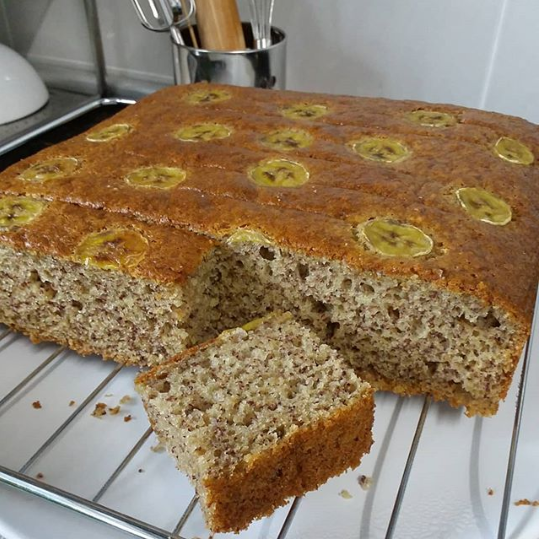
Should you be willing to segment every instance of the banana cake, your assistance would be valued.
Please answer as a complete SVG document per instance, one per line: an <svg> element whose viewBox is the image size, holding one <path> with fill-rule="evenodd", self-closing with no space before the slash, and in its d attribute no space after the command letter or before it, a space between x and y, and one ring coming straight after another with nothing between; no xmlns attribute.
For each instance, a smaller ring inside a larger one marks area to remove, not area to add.
<svg viewBox="0 0 539 539"><path fill-rule="evenodd" d="M538 185L539 128L521 119L452 105L262 90L203 84L167 88L147 97L85 133L47 149L0 173L0 194L63 202L126 217L134 222L181 229L208 237L216 246L208 261L213 324L200 333L200 339L274 310L289 310L344 356L364 378L378 387L406 395L428 393L455 406L466 405L468 414L493 414L506 394L530 328L538 275L539 200ZM26 330L21 316L17 328Z"/></svg>
<svg viewBox="0 0 539 539"><path fill-rule="evenodd" d="M368 384L359 380L351 367L313 333L286 313L272 315L238 328L226 331L213 340L193 348L139 376L135 382L155 432L177 462L178 468L188 474L197 491L208 528L214 532L239 531L253 520L269 514L293 496L298 496L316 488L333 476L359 465L361 457L370 450L374 406L372 390Z"/></svg>

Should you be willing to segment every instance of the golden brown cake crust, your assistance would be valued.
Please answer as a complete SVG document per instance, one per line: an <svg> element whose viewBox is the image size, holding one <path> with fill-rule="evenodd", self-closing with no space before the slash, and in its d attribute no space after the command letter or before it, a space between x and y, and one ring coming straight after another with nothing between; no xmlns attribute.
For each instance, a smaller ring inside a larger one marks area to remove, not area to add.
<svg viewBox="0 0 539 539"><path fill-rule="evenodd" d="M215 242L209 238L176 228L135 221L130 217L59 202L51 202L35 220L23 226L4 229L0 228L0 242L20 251L29 251L39 255L50 255L83 263L76 255L77 247L87 235L108 230L136 230L148 241L149 246L144 257L137 265L121 267L122 271L135 277L148 279L162 283L182 283L197 270L204 257L213 249Z"/></svg>
<svg viewBox="0 0 539 539"><path fill-rule="evenodd" d="M212 477L205 481L209 519L213 532L239 531L249 525L252 520L269 515L278 507L274 502L287 497L298 496L317 488L331 477L358 466L363 455L369 452L372 442L372 426L374 403L372 391L368 391L350 407L336 411L332 416L306 428L302 428L270 450L256 456L245 466L239 466L231 475ZM279 481L274 481L277 473Z"/></svg>
<svg viewBox="0 0 539 539"><path fill-rule="evenodd" d="M428 280L443 289L468 293L504 309L527 329L530 322L538 273L536 241L539 231L537 187L539 180L539 128L521 119L453 106L401 101L258 90L210 85L169 87L142 100L90 131L118 123L129 123L133 131L107 143L90 143L84 134L46 150L5 170L0 176L0 192L61 200L131 215L145 221L183 226L220 238L241 226L260 230L281 245L322 258L339 259L361 270ZM373 217L388 217L416 225L434 239L434 251L428 256L415 259L384 258L368 250L357 240L354 225ZM499 195L511 205L514 219L505 226L493 226L470 218L459 205L454 192L462 186L482 187ZM299 162L309 170L310 178L304 185L295 188L258 186L247 177L250 168L267 158L285 158ZM413 151L409 158L392 165L368 162L352 152L348 143L364 136L395 137ZM125 182L125 175L135 169L151 165L181 167L188 173L185 181L170 190L135 188ZM33 163L60 156L76 157L82 165L75 173L58 180L30 183L19 175ZM284 152L265 147L260 135L280 128L306 129L314 138L311 146ZM233 130L229 138L196 143L180 141L173 135L180 127L199 122L219 122ZM537 157L529 167L500 160L492 148L502 135L525 143ZM420 109L448 112L458 119L455 125L441 130L410 123L405 113ZM294 120L281 116L282 108L297 103L315 103L327 106L329 113L315 120ZM228 100L193 105L185 98L200 89L228 92Z"/></svg>

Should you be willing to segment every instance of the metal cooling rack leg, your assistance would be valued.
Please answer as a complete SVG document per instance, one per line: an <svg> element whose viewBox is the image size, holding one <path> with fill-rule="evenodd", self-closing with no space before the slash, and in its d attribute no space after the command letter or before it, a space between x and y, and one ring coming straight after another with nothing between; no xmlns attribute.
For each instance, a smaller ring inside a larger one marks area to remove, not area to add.
<svg viewBox="0 0 539 539"><path fill-rule="evenodd" d="M505 539L507 527L515 464L522 417L523 405L525 397L529 368L531 352L534 348L534 342L539 316L539 292L537 298L535 305L530 339L528 341L525 348L524 358L519 385L512 435L508 461L502 506L498 530L498 539Z"/></svg>
<svg viewBox="0 0 539 539"><path fill-rule="evenodd" d="M296 497L293 502L291 507L286 517L282 527L277 538L278 539L284 539L289 531L290 527L299 507L302 498Z"/></svg>
<svg viewBox="0 0 539 539"><path fill-rule="evenodd" d="M65 347L61 347L49 356L37 367L29 374L15 387L5 396L0 400L0 408L6 403L22 389L34 378L46 367L53 361L63 352L67 349ZM2 336L4 335L0 336L0 340L4 337Z"/></svg>
<svg viewBox="0 0 539 539"><path fill-rule="evenodd" d="M142 539L170 539L170 532L134 518L122 513L89 501L83 498L53 486L43 484L24 475L0 466L0 482L16 488L22 491L33 494L48 501L69 509Z"/></svg>
<svg viewBox="0 0 539 539"><path fill-rule="evenodd" d="M190 516L195 507L198 502L198 496L195 494L189 503L187 507L182 516L175 527L172 533L172 537L178 537L178 535Z"/></svg>
<svg viewBox="0 0 539 539"><path fill-rule="evenodd" d="M18 472L25 473L28 469L42 454L58 437L72 422L82 411L99 393L120 371L123 367L122 365L118 365L92 392L62 424L29 459L21 468Z"/></svg>
<svg viewBox="0 0 539 539"><path fill-rule="evenodd" d="M149 437L153 431L150 427L147 430L137 442L128 454L123 460L113 473L108 479L92 500L94 502L98 502L99 500L108 489L118 476L125 468L140 449Z"/></svg>
<svg viewBox="0 0 539 539"><path fill-rule="evenodd" d="M418 422L407 460L399 488L388 526L385 538L388 539L392 539L395 529L406 489L413 464L423 429L429 409L431 401L430 397L425 397L422 410Z"/></svg>

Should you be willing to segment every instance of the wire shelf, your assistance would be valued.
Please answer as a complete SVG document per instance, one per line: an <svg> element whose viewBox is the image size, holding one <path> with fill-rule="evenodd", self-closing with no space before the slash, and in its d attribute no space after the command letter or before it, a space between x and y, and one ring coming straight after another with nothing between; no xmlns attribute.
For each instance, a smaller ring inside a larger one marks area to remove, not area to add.
<svg viewBox="0 0 539 539"><path fill-rule="evenodd" d="M205 534L195 493L183 475L173 469L172 459L150 450L156 442L138 399L122 405L120 414L110 415L121 394L133 395L132 384L135 370L94 358L83 359L65 348L52 345L33 345L23 337L6 329L0 331L0 420L0 483L49 501L140 538L187 539ZM376 399L375 446L359 468L330 481L318 491L296 499L270 517L254 524L240 536L262 538L309 537L471 537L470 530L478 537L507 538L510 527L514 536L538 537L539 519L529 511L516 516L509 526L510 517L522 508L513 508L512 489L517 459L517 449L526 402L526 389L538 316L536 303L531 339L528 343L510 395L494 419L464 418L462 412L431 402L429 398L400 399L390 394L378 394ZM440 484L447 492L438 492L437 507L449 505L463 493L451 476L460 474L470 482L469 501L461 500L455 508L430 517L421 504L428 504ZM97 99L47 127L51 128L96 108L126 100ZM90 415L97 402L107 402L108 415L100 419ZM374 477L373 486L364 492L358 484L358 473ZM504 494L501 502L490 492L484 493L491 482ZM30 140L32 133L19 141L12 141L6 151ZM537 489L519 494L519 498L538 496ZM527 447L536 447L533 433L526 438ZM539 400L535 382L532 407ZM0 502L0 537L4 516ZM524 465L534 463L527 451ZM462 520L453 521L464 505ZM436 458L447 470L436 468ZM438 522L439 528L422 529Z"/></svg>

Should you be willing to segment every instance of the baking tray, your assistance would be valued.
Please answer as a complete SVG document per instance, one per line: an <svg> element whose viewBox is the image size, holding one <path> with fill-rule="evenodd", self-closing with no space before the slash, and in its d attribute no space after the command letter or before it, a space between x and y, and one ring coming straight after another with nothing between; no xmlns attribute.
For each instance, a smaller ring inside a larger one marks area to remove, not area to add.
<svg viewBox="0 0 539 539"><path fill-rule="evenodd" d="M75 537L79 539L104 537L181 538L209 537L193 490L186 477L174 469L173 461L158 446L132 385L136 370L92 357L85 358L54 344L33 345L29 340L0 326L0 537L15 538ZM358 468L332 479L316 491L294 500L241 533L238 537L258 539L301 538L486 538L537 539L539 535L539 507L524 504L539 499L539 431L535 412L539 409L539 366L533 359L537 353L537 331L535 327L507 398L494 418L467 418L462 411L420 397L403 399L387 393L376 394L375 444ZM40 128L37 138L33 132L0 148L0 169L46 146L78 133L130 103L121 99L97 99ZM112 408L120 404L120 412L97 418L91 414L99 401ZM362 476L373 479L366 489ZM119 404L126 394L130 401Z"/></svg>

